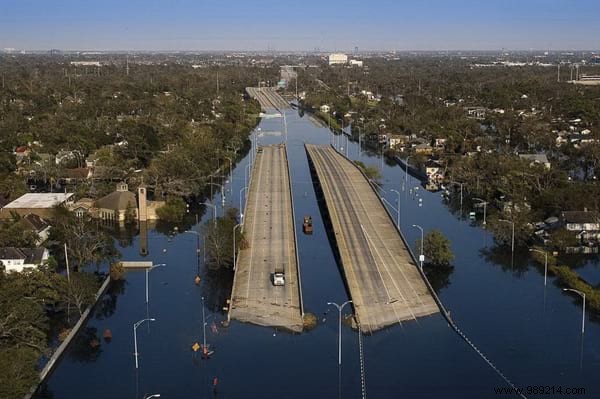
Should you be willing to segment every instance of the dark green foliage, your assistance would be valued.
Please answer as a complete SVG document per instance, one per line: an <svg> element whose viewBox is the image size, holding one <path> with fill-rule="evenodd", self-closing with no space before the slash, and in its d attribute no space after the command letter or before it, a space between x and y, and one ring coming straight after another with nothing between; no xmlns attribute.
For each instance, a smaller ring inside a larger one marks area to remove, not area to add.
<svg viewBox="0 0 600 399"><path fill-rule="evenodd" d="M34 350L27 348L9 347L11 348L0 348L0 370L3 370L0 374L0 397L4 399L22 399L24 396L38 380L39 377L36 368L36 364L38 355Z"/></svg>
<svg viewBox="0 0 600 399"><path fill-rule="evenodd" d="M224 217L217 218L216 223L211 219L206 222L204 229L206 235L207 255L209 258L209 267L212 269L229 268L233 268L233 228L238 223L237 216L237 209L233 208L229 208ZM236 247L238 250L245 245L243 235L240 231L240 227L235 230L236 238Z"/></svg>
<svg viewBox="0 0 600 399"><path fill-rule="evenodd" d="M425 257L425 262L430 265L435 266L449 266L454 258L450 245L450 241L438 230L432 230L425 235L423 245L423 250ZM415 247L420 248L421 243L419 238Z"/></svg>
<svg viewBox="0 0 600 399"><path fill-rule="evenodd" d="M169 222L175 223L181 221L185 215L187 209L185 201L179 197L169 197L166 202L165 205L158 209L157 210L157 214L160 219Z"/></svg>

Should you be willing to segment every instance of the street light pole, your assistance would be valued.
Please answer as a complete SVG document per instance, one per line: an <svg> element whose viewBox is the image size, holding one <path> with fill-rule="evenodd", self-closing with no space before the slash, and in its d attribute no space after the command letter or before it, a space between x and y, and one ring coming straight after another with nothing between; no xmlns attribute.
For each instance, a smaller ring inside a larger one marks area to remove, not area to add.
<svg viewBox="0 0 600 399"><path fill-rule="evenodd" d="M514 256L515 238L515 228L514 221L512 221L504 219L499 219L500 222L512 223L511 224L512 235L511 240L511 252Z"/></svg>
<svg viewBox="0 0 600 399"><path fill-rule="evenodd" d="M586 296L584 292L575 289L567 288L563 288L563 291L569 291L574 292L578 294L582 297L583 301L582 314L582 329L581 331L583 335L585 331L585 312L586 300Z"/></svg>
<svg viewBox="0 0 600 399"><path fill-rule="evenodd" d="M420 256L419 258L421 270L423 270L424 256L423 248L424 236L424 232L423 228L420 225L414 224L411 226L419 229L421 233L420 252Z"/></svg>
<svg viewBox="0 0 600 399"><path fill-rule="evenodd" d="M405 158L405 185L407 185L408 179L408 161L411 156L410 155Z"/></svg>
<svg viewBox="0 0 600 399"><path fill-rule="evenodd" d="M138 359L137 338L137 333L136 331L139 326L140 325L144 322L146 321L150 322L151 321L155 321L155 319L153 318L146 318L148 319L143 319L135 323L134 323L133 327L134 343L134 350L135 364L135 368L138 369L139 368Z"/></svg>
<svg viewBox="0 0 600 399"><path fill-rule="evenodd" d="M162 396L159 394L153 394L149 396L145 396L145 398L144 399L160 398Z"/></svg>
<svg viewBox="0 0 600 399"><path fill-rule="evenodd" d="M460 186L460 201L461 213L462 215L463 199L463 187L464 183L462 183L453 181L450 183L455 184L456 184Z"/></svg>
<svg viewBox="0 0 600 399"><path fill-rule="evenodd" d="M545 255L544 272L544 284L545 288L547 284L547 276L548 258L548 254L547 250L542 251L542 250L537 249L533 248L530 248L529 251L532 252L537 252L542 253Z"/></svg>
<svg viewBox="0 0 600 399"><path fill-rule="evenodd" d="M204 202L203 205L208 206L213 208L213 222L216 226L217 219L216 221L217 214L216 216L216 206L207 202Z"/></svg>
<svg viewBox="0 0 600 399"><path fill-rule="evenodd" d="M352 300L348 300L341 305L336 304L338 303L332 302L328 302L327 305L332 305L336 307L338 311L339 315L338 320L338 365L342 365L342 356L341 351L342 347L341 340L342 339L341 334L341 320L342 314L341 314L343 309L347 304L352 303Z"/></svg>
<svg viewBox="0 0 600 399"><path fill-rule="evenodd" d="M390 189L390 191L395 192L397 195L397 227L399 231L400 229L400 192L394 189Z"/></svg>
<svg viewBox="0 0 600 399"><path fill-rule="evenodd" d="M146 304L150 303L149 302L149 294L148 279L149 271L159 267L163 267L167 265L163 263L161 264L159 264L153 265L145 269L145 278L146 276L145 283L145 292Z"/></svg>
<svg viewBox="0 0 600 399"><path fill-rule="evenodd" d="M185 233L195 234L197 237L196 255L197 257L197 276L201 275L200 274L200 233L196 231L192 230L186 230Z"/></svg>
<svg viewBox="0 0 600 399"><path fill-rule="evenodd" d="M236 224L233 228L233 269L235 272L236 268L236 235L235 233L237 228L243 225L240 223L238 224Z"/></svg>
<svg viewBox="0 0 600 399"><path fill-rule="evenodd" d="M475 200L480 201L480 203L482 203L484 207L484 214L483 225L485 229L486 221L486 210L488 202L482 199L475 197L472 198Z"/></svg>
<svg viewBox="0 0 600 399"><path fill-rule="evenodd" d="M246 186L241 189L240 188L239 197L239 204L240 220L243 225L244 220L243 219L243 210L244 208L242 206L242 194L246 191L248 187Z"/></svg>

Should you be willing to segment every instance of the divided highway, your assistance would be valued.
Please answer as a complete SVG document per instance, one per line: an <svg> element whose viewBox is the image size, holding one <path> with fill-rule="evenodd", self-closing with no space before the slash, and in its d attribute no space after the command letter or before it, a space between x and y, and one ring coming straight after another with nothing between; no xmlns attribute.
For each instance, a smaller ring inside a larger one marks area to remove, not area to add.
<svg viewBox="0 0 600 399"><path fill-rule="evenodd" d="M316 174L321 187L335 236L347 285L349 289L358 322L364 332L372 332L397 323L436 313L439 309L407 249L406 245L370 184L361 172L358 167L328 146L305 145L313 170Z"/></svg>
<svg viewBox="0 0 600 399"><path fill-rule="evenodd" d="M274 145L259 148L254 164L244 217L243 231L249 246L239 252L234 279L229 317L234 319L259 325L284 328L299 333L303 328L302 309L296 246L295 230L286 149L284 145ZM284 270L285 282L284 286L274 286L273 281L273 273L277 270Z"/></svg>
<svg viewBox="0 0 600 399"><path fill-rule="evenodd" d="M275 88L271 87L262 87L258 88L254 87L247 87L246 90L248 94L259 102L263 110L275 109L280 110L290 108L290 104L277 93Z"/></svg>

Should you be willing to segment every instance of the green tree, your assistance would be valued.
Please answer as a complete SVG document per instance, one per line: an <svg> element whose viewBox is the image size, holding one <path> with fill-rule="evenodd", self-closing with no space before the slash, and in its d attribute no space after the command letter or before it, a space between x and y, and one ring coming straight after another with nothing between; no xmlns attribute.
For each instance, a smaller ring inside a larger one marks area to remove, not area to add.
<svg viewBox="0 0 600 399"><path fill-rule="evenodd" d="M223 268L233 268L233 228L238 223L237 218L237 209L233 208L229 208L224 217L217 218L216 222L211 219L207 221L204 227L206 238L207 252L210 262L209 267L215 270ZM236 248L239 250L244 244L244 238L239 228L235 230L236 238Z"/></svg>
<svg viewBox="0 0 600 399"><path fill-rule="evenodd" d="M35 351L29 348L8 347L10 348L0 348L0 370L3 370L0 374L0 397L6 399L22 399L25 395L39 379L38 372L36 366L38 360L39 354Z"/></svg>
<svg viewBox="0 0 600 399"><path fill-rule="evenodd" d="M424 237L423 250L425 257L425 262L430 265L437 266L449 266L454 259L454 255L451 249L449 240L438 230L432 230ZM418 239L416 245L420 248L422 240Z"/></svg>
<svg viewBox="0 0 600 399"><path fill-rule="evenodd" d="M179 197L169 196L165 204L165 205L157 209L157 214L160 219L165 221L174 223L182 221L182 220L186 213L187 207L185 201Z"/></svg>
<svg viewBox="0 0 600 399"><path fill-rule="evenodd" d="M71 273L70 281L67 285L66 293L68 301L76 306L80 316L81 316L87 307L94 302L96 293L100 285L97 277L91 273L83 272Z"/></svg>

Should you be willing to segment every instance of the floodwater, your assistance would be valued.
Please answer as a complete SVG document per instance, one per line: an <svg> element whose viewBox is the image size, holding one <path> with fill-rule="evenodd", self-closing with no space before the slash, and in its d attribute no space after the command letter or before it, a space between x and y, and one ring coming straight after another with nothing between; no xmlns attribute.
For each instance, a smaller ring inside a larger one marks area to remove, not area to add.
<svg viewBox="0 0 600 399"><path fill-rule="evenodd" d="M149 272L149 305L145 303L145 272L128 272L125 283L114 287L98 307L75 343L70 346L37 398L141 398L158 393L163 398L363 398L358 333L342 324L342 367L338 367L338 314L327 302L341 303L349 299L324 228L308 167L304 142L330 144L333 135L306 116L287 110L287 141L295 208L305 310L317 315L320 324L313 330L299 335L233 321L227 329L219 323L226 318L222 310L229 293L231 275L212 275L201 265L202 284L196 286L193 280L197 273L196 236L188 234L165 235L164 229L148 231L148 256L140 256L140 235L134 236L131 244L120 249L125 260L147 260L168 265ZM600 397L600 325L587 313L585 339L581 335L581 299L564 294L551 277L543 286L543 268L529 263L525 253L517 252L511 262L510 249L495 246L492 235L450 210L438 193L427 192L409 175L406 185L404 169L383 161L382 195L396 207L397 195L389 189L400 190L401 227L409 243L414 243L421 233L411 225L420 224L425 230L440 229L451 241L455 257L453 270L431 275L432 282L459 327L517 387L538 386L585 388L586 397ZM440 314L397 325L363 338L364 389L370 398L495 398L494 389L508 386L451 328ZM262 120L256 132L260 145L283 142L281 118ZM226 204L239 208L239 194L244 182L248 155L236 166L231 183L226 185ZM190 349L195 342L202 343L202 308L204 302L206 315L206 340L216 350L211 359L204 360ZM347 156L381 168L382 162L378 153L360 152L357 143L348 142ZM87 343L91 333L101 337L103 329L110 328L114 337L109 343L103 341L99 350L92 350ZM137 330L140 369L135 370L133 324L149 316L157 321L142 324ZM302 235L301 221L304 214L313 216L314 235ZM202 217L196 231L213 215L210 209ZM213 199L222 213L220 194ZM345 137L336 136L333 140L345 145ZM526 396L550 398L559 395Z"/></svg>

